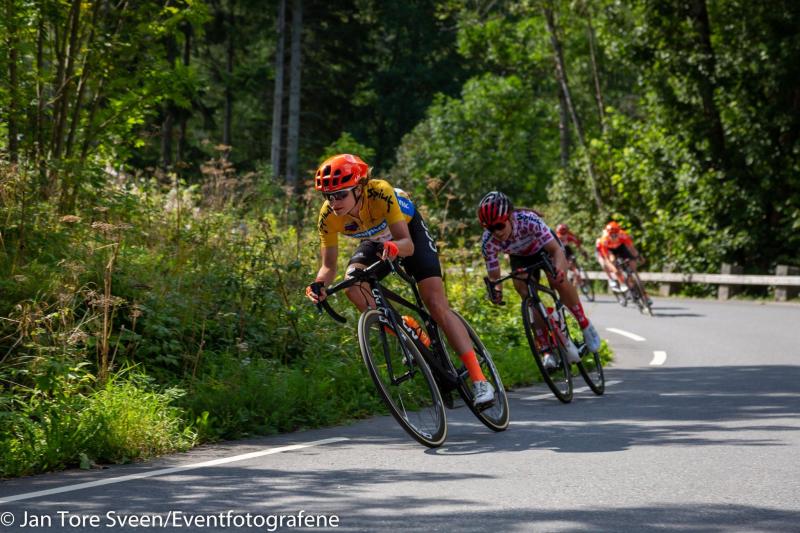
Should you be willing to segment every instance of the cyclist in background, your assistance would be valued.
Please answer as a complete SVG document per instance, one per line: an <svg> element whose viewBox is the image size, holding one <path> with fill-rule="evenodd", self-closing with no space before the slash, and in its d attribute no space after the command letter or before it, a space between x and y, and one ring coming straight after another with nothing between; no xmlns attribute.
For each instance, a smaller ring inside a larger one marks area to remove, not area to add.
<svg viewBox="0 0 800 533"><path fill-rule="evenodd" d="M570 230L567 224L561 223L556 226L556 234L563 246L565 254L568 264L573 276L573 282L576 287L580 285L582 280L576 264L576 249L580 250L581 242ZM577 249L572 248L573 243Z"/></svg>
<svg viewBox="0 0 800 533"><path fill-rule="evenodd" d="M616 277L616 268L607 256L607 252L603 245L604 240L608 235L608 231L604 228L600 238L595 241L595 257L598 262L607 276L609 285L609 289L613 292L625 292L629 289L623 284L624 289L621 289L620 284Z"/></svg>
<svg viewBox="0 0 800 533"><path fill-rule="evenodd" d="M611 221L606 226L604 230L604 235L600 240L600 251L606 260L613 276L621 288L622 292L626 292L628 288L625 282L623 274L616 265L617 258L621 258L627 260L632 271L635 272L639 263L643 262L643 259L634 245L632 240L628 233L626 233L616 221ZM645 298L649 300L649 296L645 294Z"/></svg>
<svg viewBox="0 0 800 533"><path fill-rule="evenodd" d="M574 316L583 332L584 340L589 350L595 352L600 348L601 340L596 330L587 317L574 286L567 282L566 277L568 262L559 241L540 216L532 210L520 208L516 210L507 196L503 192L493 191L484 196L478 207L478 218L485 230L480 242L490 281L501 278L499 255L505 253L509 254L512 271L541 261L542 254L549 254L556 272L556 277L548 277L548 282L557 292L561 300ZM545 353L543 362L547 370L557 368L557 363L550 351L542 324L537 316L535 320L535 334L537 342ZM527 285L524 280L513 279L514 287L523 299L527 295ZM494 292L492 302L499 305L503 300L501 287L497 287Z"/></svg>
<svg viewBox="0 0 800 533"><path fill-rule="evenodd" d="M323 193L325 200L319 213L318 226L321 243L321 265L314 282L306 288L306 296L316 304L326 298L325 288L336 278L339 233L361 241L348 263L347 274L356 269L364 269L379 260L392 260L401 256L404 267L417 283L424 303L433 319L443 330L451 346L460 356L472 381L476 404L490 403L494 397L494 388L485 378L476 357L468 332L455 314L451 311L445 294L437 247L421 215L405 191L393 188L387 181L370 178L371 170L365 162L355 155L342 154L331 157L322 163L315 175L315 189ZM362 313L373 301L365 284L357 284L345 290L348 297Z"/></svg>

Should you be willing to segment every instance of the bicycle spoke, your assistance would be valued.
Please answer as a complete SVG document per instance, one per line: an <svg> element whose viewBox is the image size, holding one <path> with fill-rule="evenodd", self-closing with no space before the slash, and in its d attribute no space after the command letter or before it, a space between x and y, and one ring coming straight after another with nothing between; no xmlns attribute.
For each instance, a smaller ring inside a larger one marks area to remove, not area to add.
<svg viewBox="0 0 800 533"><path fill-rule="evenodd" d="M372 310L363 314L359 322L359 339L363 358L372 378L391 413L409 434L424 445L431 446L439 446L446 439L446 420L441 398L430 370L422 357L405 334L392 331L382 320L380 311Z"/></svg>

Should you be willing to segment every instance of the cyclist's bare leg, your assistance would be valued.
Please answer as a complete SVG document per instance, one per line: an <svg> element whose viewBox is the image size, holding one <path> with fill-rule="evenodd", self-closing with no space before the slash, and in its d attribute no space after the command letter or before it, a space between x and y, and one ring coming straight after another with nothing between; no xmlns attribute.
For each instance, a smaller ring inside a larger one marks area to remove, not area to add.
<svg viewBox="0 0 800 533"><path fill-rule="evenodd" d="M421 280L418 285L422 299L428 311L433 319L445 334L450 345L464 363L473 381L485 381L486 379L477 360L469 334L461 321L451 310L445 292L442 278L434 276Z"/></svg>
<svg viewBox="0 0 800 533"><path fill-rule="evenodd" d="M618 269L615 263L615 257L613 254L609 254L609 257L606 259L607 265L613 276L618 281L620 288L626 284L624 277L620 269Z"/></svg>
<svg viewBox="0 0 800 533"><path fill-rule="evenodd" d="M572 272L573 276L572 277L572 283L576 288L581 286L582 280L579 270L577 267L574 257L568 257L568 262L569 268Z"/></svg>
<svg viewBox="0 0 800 533"><path fill-rule="evenodd" d="M444 286L440 277L430 277L418 282L420 294L427 309L434 321L444 332L452 348L460 354L472 349L472 344L466 329L458 318L452 313L444 291Z"/></svg>
<svg viewBox="0 0 800 533"><path fill-rule="evenodd" d="M545 348L548 343L544 335L544 332L546 328L543 319L538 312L533 312L534 333L538 344L539 344L540 348ZM516 279L512 279L515 289L523 300L528 294L527 281Z"/></svg>
<svg viewBox="0 0 800 533"><path fill-rule="evenodd" d="M364 312L368 308L375 308L374 301L370 293L369 286L367 283L360 283L350 287L345 290L348 299L358 308L360 312ZM355 269L363 269L367 267L367 265L355 263L348 266L346 277Z"/></svg>

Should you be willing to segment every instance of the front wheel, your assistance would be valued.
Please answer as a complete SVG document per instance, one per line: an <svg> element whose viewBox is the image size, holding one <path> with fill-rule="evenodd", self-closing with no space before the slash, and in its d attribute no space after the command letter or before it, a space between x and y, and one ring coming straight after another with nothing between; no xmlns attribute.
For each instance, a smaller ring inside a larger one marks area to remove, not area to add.
<svg viewBox="0 0 800 533"><path fill-rule="evenodd" d="M485 425L494 431L502 431L506 429L509 423L509 406L506 392L497 369L492 360L490 353L466 319L453 309L453 313L461 320L468 333L476 356L484 376L494 388L494 402L485 407L475 405L471 389L467 386L468 382L468 372L460 361L457 370L461 378L459 382L459 391L466 404L477 418Z"/></svg>
<svg viewBox="0 0 800 533"><path fill-rule="evenodd" d="M638 273L632 273L634 284L638 299L637 302L640 312L646 313L650 316L653 316L652 306L651 305L650 300L645 291L644 286Z"/></svg>
<svg viewBox="0 0 800 533"><path fill-rule="evenodd" d="M553 330L552 326L531 297L526 297L522 302L522 314L526 334L532 354L543 379L555 396L563 403L569 403L573 396L573 385L570 364L567 357L567 352L557 332ZM541 346L535 335L535 322L542 324L544 328L543 340L549 346ZM552 369L545 368L544 357L547 352L555 359L556 367Z"/></svg>
<svg viewBox="0 0 800 533"><path fill-rule="evenodd" d="M392 329L380 310L369 310L362 314L359 320L358 329L359 344L364 362L381 396L393 416L409 435L422 444L429 447L437 447L444 443L447 433L445 409L435 380L428 365L410 338L403 332Z"/></svg>

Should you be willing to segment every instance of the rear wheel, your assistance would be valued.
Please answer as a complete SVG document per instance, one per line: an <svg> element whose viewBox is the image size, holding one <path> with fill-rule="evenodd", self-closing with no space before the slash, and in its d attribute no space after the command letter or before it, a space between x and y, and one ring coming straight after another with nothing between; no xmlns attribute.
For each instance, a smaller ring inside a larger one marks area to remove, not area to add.
<svg viewBox="0 0 800 533"><path fill-rule="evenodd" d="M410 338L405 333L392 330L379 310L369 310L361 315L358 326L359 343L365 364L383 400L398 423L416 440L422 444L431 447L438 447L445 441L447 432L445 409L438 388L430 369Z"/></svg>
<svg viewBox="0 0 800 533"><path fill-rule="evenodd" d="M502 431L507 428L509 421L509 406L506 392L497 369L494 364L490 354L470 324L457 311L452 312L459 318L465 327L470 337L474 351L483 373L487 380L494 388L494 402L483 406L475 405L469 379L468 371L461 361L451 356L450 359L459 375L459 391L466 404L478 419L489 428L495 431ZM440 331L440 342L444 340Z"/></svg>
<svg viewBox="0 0 800 533"><path fill-rule="evenodd" d="M603 395L605 388L604 373L599 353L589 351L585 344L581 348L581 362L577 365L580 373L584 380L593 392L598 395Z"/></svg>
<svg viewBox="0 0 800 533"><path fill-rule="evenodd" d="M588 277L586 272L582 267L578 266L578 270L581 280L580 287L580 291L588 301L593 302L595 299L595 295L592 281Z"/></svg>
<svg viewBox="0 0 800 533"><path fill-rule="evenodd" d="M557 332L553 331L552 326L539 307L534 304L533 298L527 296L522 303L522 314L526 334L532 354L544 381L557 398L564 403L569 403L573 396L573 385L570 365L567 358L567 352ZM536 339L534 316L544 327L544 338L550 346L540 346ZM548 351L555 358L557 367L553 369L546 369L543 358Z"/></svg>

